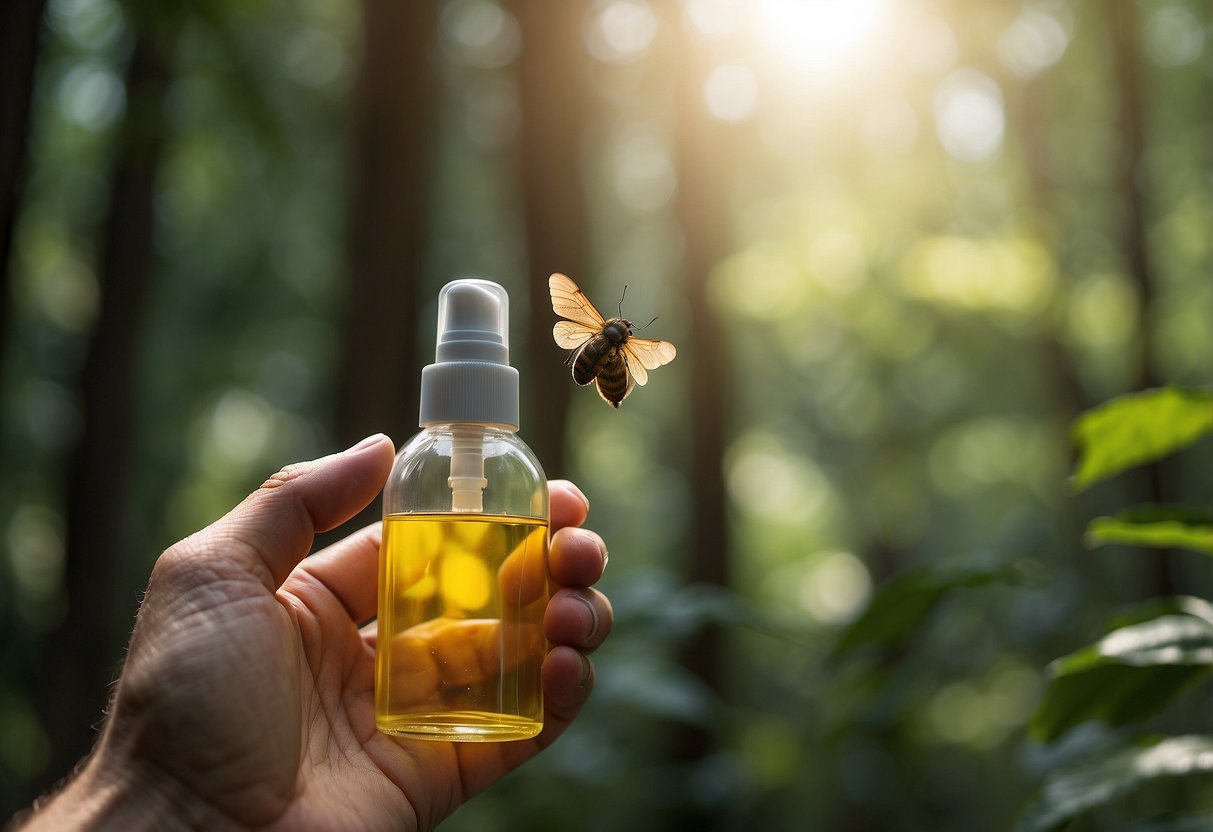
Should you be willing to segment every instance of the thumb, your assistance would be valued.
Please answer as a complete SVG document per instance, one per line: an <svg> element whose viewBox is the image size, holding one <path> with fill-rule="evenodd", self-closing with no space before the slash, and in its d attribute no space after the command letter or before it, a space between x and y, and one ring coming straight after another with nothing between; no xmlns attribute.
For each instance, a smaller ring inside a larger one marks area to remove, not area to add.
<svg viewBox="0 0 1213 832"><path fill-rule="evenodd" d="M191 548L212 552L238 562L263 581L270 591L275 591L311 549L315 533L329 530L348 520L370 503L385 483L393 461L393 446L386 435L376 433L343 452L311 461L289 465L267 480L232 511L195 535L188 541Z"/></svg>

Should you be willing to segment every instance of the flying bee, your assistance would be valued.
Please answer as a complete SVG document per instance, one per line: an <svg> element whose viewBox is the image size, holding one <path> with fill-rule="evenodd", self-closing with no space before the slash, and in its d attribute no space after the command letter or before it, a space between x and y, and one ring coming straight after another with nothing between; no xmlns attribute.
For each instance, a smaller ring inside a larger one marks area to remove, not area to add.
<svg viewBox="0 0 1213 832"><path fill-rule="evenodd" d="M594 382L600 396L616 410L632 391L634 384L645 385L648 379L647 370L655 369L674 360L676 348L669 342L634 337L632 323L622 317L621 300L619 317L605 320L573 280L557 272L549 277L549 287L553 309L558 316L565 318L554 325L553 336L557 345L570 351L565 363L572 365L572 376L577 384L584 386Z"/></svg>

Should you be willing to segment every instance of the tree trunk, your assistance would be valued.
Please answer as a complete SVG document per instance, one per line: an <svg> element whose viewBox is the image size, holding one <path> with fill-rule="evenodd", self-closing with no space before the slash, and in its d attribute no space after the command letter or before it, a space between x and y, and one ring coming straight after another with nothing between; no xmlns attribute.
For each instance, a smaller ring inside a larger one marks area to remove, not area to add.
<svg viewBox="0 0 1213 832"><path fill-rule="evenodd" d="M79 381L82 427L70 452L67 475L65 581L67 612L63 623L49 636L40 707L52 745L46 776L52 781L62 776L90 749L106 703L108 686L119 670L137 588L124 586L132 547L130 490L133 446L138 435L134 421L139 351L145 306L153 268L154 182L167 131L162 108L170 73L171 35L166 27L140 29L126 74L128 110L122 126L104 226L99 275L101 306Z"/></svg>
<svg viewBox="0 0 1213 832"><path fill-rule="evenodd" d="M527 439L550 477L565 477L564 437L571 383L568 370L560 365L563 355L553 342L551 332L555 320L546 283L551 272L564 272L580 282L588 279L586 216L581 165L585 112L587 67L581 27L585 6L580 3L550 3L539 0L517 0L511 5L521 27L523 47L518 66L521 115L520 149L522 195L529 268L529 335L528 339L529 389L523 400L523 416Z"/></svg>
<svg viewBox="0 0 1213 832"><path fill-rule="evenodd" d="M4 72L0 74L0 270L7 278L9 274L13 235L24 179L30 106L39 45L44 0L10 0L0 8L0 50L4 63ZM8 342L9 303L12 293L9 287L9 279L5 279L0 286L0 366L4 365L4 349Z"/></svg>
<svg viewBox="0 0 1213 832"><path fill-rule="evenodd" d="M1123 220L1118 235L1126 265L1140 301L1140 332L1142 338L1137 378L1134 387L1139 390L1159 386L1156 365L1157 355L1152 317L1155 295L1154 269L1147 243L1147 226L1144 178L1145 126L1141 88L1142 67L1138 42L1139 18L1136 5L1115 0L1104 0L1112 38L1112 67L1119 108L1117 124L1120 139L1121 157L1115 171L1116 183ZM1161 503L1167 500L1164 471L1165 462L1156 462L1144 467L1137 475L1139 492L1145 502ZM1153 591L1160 595L1170 595L1176 591L1172 574L1173 553L1169 550L1159 550L1154 557Z"/></svg>
<svg viewBox="0 0 1213 832"><path fill-rule="evenodd" d="M687 581L725 588L730 586L728 513L722 467L726 441L724 412L732 396L725 329L709 299L707 285L711 270L728 253L731 232L729 188L732 177L728 160L737 156L728 147L729 134L723 124L709 117L700 94L707 71L707 57L689 34L684 36L678 83L678 192L676 209L685 244L686 295L691 323L688 342L679 357L691 365L690 476L693 509ZM724 697L725 658L722 632L710 626L699 631L682 650L682 663L720 696ZM675 737L675 757L687 763L701 762L713 752L718 738L704 729L679 730ZM712 828L718 810L687 810L672 821L674 827L691 829Z"/></svg>
<svg viewBox="0 0 1213 832"><path fill-rule="evenodd" d="M425 239L429 226L429 180L435 141L438 80L436 46L438 4L430 2L399 3L394 0L364 0L364 54L356 96L352 142L352 187L348 239L350 272L338 372L335 433L342 448L374 432L386 432L399 444L417 431L419 370L423 357L418 351L416 321L425 304L422 295ZM370 508L359 520L372 521L377 510Z"/></svg>

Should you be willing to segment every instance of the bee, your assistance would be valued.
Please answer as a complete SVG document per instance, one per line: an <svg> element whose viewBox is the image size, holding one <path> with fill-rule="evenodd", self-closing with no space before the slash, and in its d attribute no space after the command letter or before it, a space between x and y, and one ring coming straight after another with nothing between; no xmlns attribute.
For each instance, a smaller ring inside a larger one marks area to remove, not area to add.
<svg viewBox="0 0 1213 832"><path fill-rule="evenodd" d="M584 386L594 382L601 398L616 409L632 391L634 384L645 385L648 379L647 370L655 369L674 360L676 348L670 342L633 337L633 323L622 318L621 301L619 318L605 319L571 278L557 272L549 277L549 287L553 309L558 316L565 318L554 325L553 336L557 345L570 351L565 363L572 365L572 376L577 384Z"/></svg>

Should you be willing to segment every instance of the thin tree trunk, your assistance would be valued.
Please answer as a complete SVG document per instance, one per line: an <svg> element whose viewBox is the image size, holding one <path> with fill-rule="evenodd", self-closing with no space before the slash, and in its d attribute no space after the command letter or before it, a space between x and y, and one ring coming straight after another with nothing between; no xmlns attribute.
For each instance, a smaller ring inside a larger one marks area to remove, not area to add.
<svg viewBox="0 0 1213 832"><path fill-rule="evenodd" d="M541 0L517 0L511 5L521 26L523 46L518 68L521 115L520 154L523 206L529 267L529 393L522 404L527 438L550 476L565 476L564 433L571 385L567 370L559 365L563 357L550 336L554 319L546 281L552 272L564 272L580 282L588 279L586 214L581 165L585 103L588 97L586 57L581 28L585 6L575 2L552 3Z"/></svg>
<svg viewBox="0 0 1213 832"><path fill-rule="evenodd" d="M132 547L130 491L133 447L138 438L134 422L139 348L153 264L154 183L167 132L162 109L170 72L171 37L167 28L154 26L139 31L126 75L128 109L120 135L104 228L99 273L101 305L79 382L82 425L69 456L66 501L66 618L48 639L40 704L51 743L51 757L45 774L51 781L64 775L91 746L106 703L108 686L119 669L136 590L124 584Z"/></svg>
<svg viewBox="0 0 1213 832"><path fill-rule="evenodd" d="M1021 139L1025 149L1025 171L1029 185L1030 209L1033 216L1043 218L1038 224L1040 237L1047 241L1056 260L1063 264L1067 256L1063 246L1055 244L1049 237L1056 230L1059 219L1054 208L1051 193L1055 186L1054 162L1049 144L1050 122L1047 89L1040 79L1026 81L1022 89L1021 110L1016 120L1022 127ZM1052 375L1054 400L1057 411L1072 417L1091 405L1080 381L1071 355L1058 335L1048 339L1044 346ZM1064 276L1068 270L1063 266L1060 271Z"/></svg>
<svg viewBox="0 0 1213 832"><path fill-rule="evenodd" d="M30 107L39 46L44 0L10 0L0 7L0 56L4 57L0 74L0 270L6 278L0 286L0 367L4 362L4 349L8 342L9 302L12 294L8 279L15 222L22 192L27 155L27 141Z"/></svg>
<svg viewBox="0 0 1213 832"><path fill-rule="evenodd" d="M386 432L400 444L417 430L419 371L426 357L418 352L416 326L422 302L424 251L429 222L430 173L435 144L438 81L436 45L438 3L364 0L364 53L356 99L352 142L353 180L348 237L350 271L337 384L338 391L335 429L339 443L346 445L374 432Z"/></svg>
<svg viewBox="0 0 1213 832"><path fill-rule="evenodd" d="M1139 18L1136 5L1115 0L1104 0L1113 43L1113 73L1119 108L1117 121L1121 153L1115 176L1123 219L1118 235L1128 271L1137 291L1141 309L1140 320L1141 349L1135 389L1158 387L1160 382L1156 367L1157 354L1152 316L1155 305L1155 288L1154 269L1147 243L1147 212L1144 181L1145 121L1141 89L1142 67L1138 42ZM1167 499L1163 463L1154 463L1144 467L1138 475L1140 492L1147 502L1160 503ZM1161 595L1172 595L1176 589L1172 576L1173 555L1170 550L1158 550L1154 559L1153 591Z"/></svg>
<svg viewBox="0 0 1213 832"><path fill-rule="evenodd" d="M689 362L691 375L690 472L693 512L687 578L690 582L725 588L730 587L729 533L722 463L726 441L725 413L732 396L725 328L710 301L706 286L711 269L727 254L731 229L729 210L730 152L727 129L705 112L701 92L707 69L706 57L690 35L684 35L678 86L678 192L676 209L685 244L686 295L691 323L688 341L679 358ZM711 626L698 632L682 650L681 662L723 698L726 669L722 632ZM678 731L675 737L675 757L690 764L702 761L715 750L716 736L701 728ZM692 829L713 828L716 813L688 809L672 820L672 827Z"/></svg>

